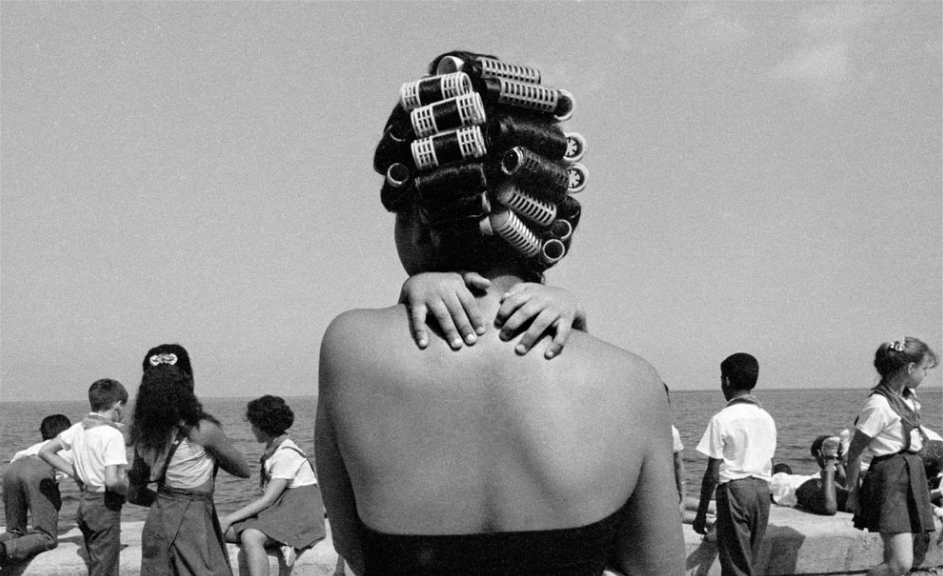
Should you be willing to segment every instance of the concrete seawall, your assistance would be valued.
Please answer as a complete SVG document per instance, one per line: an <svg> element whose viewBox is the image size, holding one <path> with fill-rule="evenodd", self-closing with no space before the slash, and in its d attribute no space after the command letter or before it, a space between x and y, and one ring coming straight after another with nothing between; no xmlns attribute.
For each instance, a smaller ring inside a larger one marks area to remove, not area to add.
<svg viewBox="0 0 943 576"><path fill-rule="evenodd" d="M856 530L851 526L851 514L840 513L833 517L817 516L793 509L773 506L760 560L759 573L769 576L794 575L862 575L882 560L882 544L878 535ZM79 530L73 525L60 533L58 549L37 556L29 565L0 570L0 576L83 576L87 574L86 557ZM280 564L277 553L270 554L270 574L284 576L345 576L345 568L334 550L329 528L328 538L302 554L290 571ZM703 541L688 525L684 525L686 548L686 575L691 576L720 576L720 567L715 544ZM140 570L142 521L122 524L121 575L137 576ZM932 536L921 567L915 574L943 576L943 546L938 541L939 531ZM230 558L235 572L239 573L238 546L230 545Z"/></svg>

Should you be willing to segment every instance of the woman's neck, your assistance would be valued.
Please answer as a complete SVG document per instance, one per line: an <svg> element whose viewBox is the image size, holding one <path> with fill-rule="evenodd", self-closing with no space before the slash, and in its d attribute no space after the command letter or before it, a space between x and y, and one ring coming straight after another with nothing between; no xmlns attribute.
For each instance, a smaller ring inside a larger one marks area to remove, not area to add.
<svg viewBox="0 0 943 576"><path fill-rule="evenodd" d="M908 376L904 373L899 372L883 380L887 386L887 387L898 394L903 395L903 392L909 381Z"/></svg>

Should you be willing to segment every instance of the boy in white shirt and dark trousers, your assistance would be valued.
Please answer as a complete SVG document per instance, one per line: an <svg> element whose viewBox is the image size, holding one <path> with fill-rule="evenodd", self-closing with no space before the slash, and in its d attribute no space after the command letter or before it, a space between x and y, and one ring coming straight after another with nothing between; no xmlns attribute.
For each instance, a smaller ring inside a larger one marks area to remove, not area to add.
<svg viewBox="0 0 943 576"><path fill-rule="evenodd" d="M52 467L38 457L39 450L52 439L72 425L65 415L56 414L45 417L41 422L40 430L43 441L16 453L3 473L3 500L7 525L5 534L0 534L0 567L17 564L29 560L39 553L56 548L58 543L58 514L61 507L61 498L58 483L61 478ZM28 516L31 522L31 530L26 529Z"/></svg>
<svg viewBox="0 0 943 576"><path fill-rule="evenodd" d="M82 490L76 521L83 535L89 559L89 576L119 576L120 514L129 487L125 469L127 460L124 436L118 425L129 395L121 383L110 379L102 379L93 383L89 390L90 414L79 423L66 430L40 450L39 456L57 469L75 477ZM70 466L58 454L59 450L72 450L74 465Z"/></svg>
<svg viewBox="0 0 943 576"><path fill-rule="evenodd" d="M769 482L771 478L772 460L776 445L776 430L774 421L751 393L756 384L759 368L757 360L750 354L738 353L730 356L721 363L721 389L727 401L727 406L712 418L697 448L698 452L708 456L708 467L703 479L699 507L693 526L696 532L704 534L706 530L706 516L712 493L716 487L716 517L717 543L723 576L755 575L753 564L766 531L770 506Z"/></svg>

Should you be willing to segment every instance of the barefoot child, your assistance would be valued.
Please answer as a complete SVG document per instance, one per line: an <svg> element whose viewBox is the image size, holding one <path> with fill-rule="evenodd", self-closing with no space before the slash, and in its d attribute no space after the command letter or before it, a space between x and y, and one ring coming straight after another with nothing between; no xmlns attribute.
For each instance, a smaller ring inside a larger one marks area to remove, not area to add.
<svg viewBox="0 0 943 576"><path fill-rule="evenodd" d="M325 537L324 508L313 467L301 449L292 441L287 432L295 420L292 410L281 397L266 395L248 403L246 417L257 441L266 445L261 462L260 486L263 491L262 497L221 519L221 527L228 541L241 544L247 559L249 573L253 576L268 575L269 566L265 547L280 546L286 565L290 567L299 551L309 547Z"/></svg>

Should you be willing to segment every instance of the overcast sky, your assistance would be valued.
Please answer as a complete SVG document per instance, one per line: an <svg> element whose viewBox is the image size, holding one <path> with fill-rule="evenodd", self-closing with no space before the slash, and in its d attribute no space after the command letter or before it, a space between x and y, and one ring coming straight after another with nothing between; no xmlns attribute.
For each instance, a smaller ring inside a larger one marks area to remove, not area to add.
<svg viewBox="0 0 943 576"><path fill-rule="evenodd" d="M570 256L548 273L548 281L577 293L588 309L591 333L647 357L675 390L717 388L720 360L730 353L749 350L761 360L761 388L869 387L874 383L873 352L883 340L916 335L943 353L943 187L942 180L941 2L765 2L697 3L617 2L64 3L4 1L1 8L2 278L0 284L0 392L3 400L82 399L93 380L113 376L136 390L143 354L159 342L179 342L189 349L202 396L314 395L320 337L332 318L346 309L392 305L405 278L392 242L393 219L379 204L380 177L371 169L372 152L402 83L419 78L433 56L456 47L486 52L542 70L545 84L573 91L578 108L566 128L586 136L589 186L582 194L583 218ZM939 368L923 386L943 391Z"/></svg>

